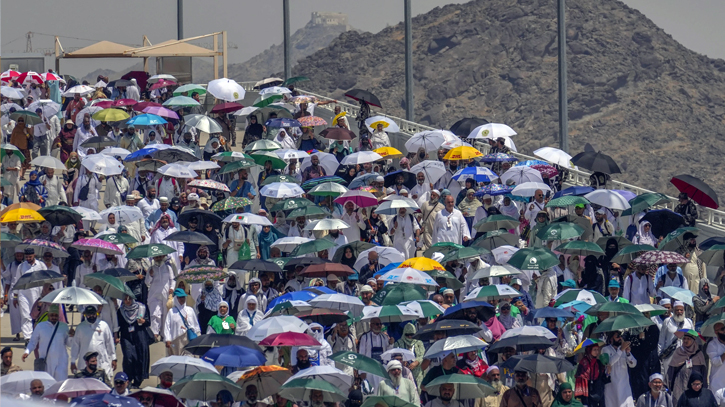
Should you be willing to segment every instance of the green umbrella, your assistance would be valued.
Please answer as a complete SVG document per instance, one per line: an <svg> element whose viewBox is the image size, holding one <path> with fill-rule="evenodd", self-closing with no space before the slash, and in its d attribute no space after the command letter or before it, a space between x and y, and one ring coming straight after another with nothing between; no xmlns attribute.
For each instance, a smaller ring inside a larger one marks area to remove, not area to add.
<svg viewBox="0 0 725 407"><path fill-rule="evenodd" d="M126 256L127 259L139 259L165 255L167 254L176 253L176 250L164 244L144 244L136 247L129 252Z"/></svg>
<svg viewBox="0 0 725 407"><path fill-rule="evenodd" d="M116 277L101 273L91 273L83 277L83 284L90 288L98 285L102 287L104 297L108 297L120 299L124 298L124 295L128 295L135 299L135 296L131 290L123 281Z"/></svg>
<svg viewBox="0 0 725 407"><path fill-rule="evenodd" d="M404 400L397 396L391 395L389 396L369 396L365 397L363 404L359 407L375 407L379 405L389 407L420 407L416 404L413 404Z"/></svg>
<svg viewBox="0 0 725 407"><path fill-rule="evenodd" d="M218 160L224 162L232 162L244 159L248 159L249 161L253 161L252 157L247 154L241 152L233 151L227 151L221 152L216 154L212 156L212 160Z"/></svg>
<svg viewBox="0 0 725 407"><path fill-rule="evenodd" d="M272 183L279 182L291 183L300 184L300 181L295 177L287 175L275 175L277 176L268 177L262 182L261 186L265 186Z"/></svg>
<svg viewBox="0 0 725 407"><path fill-rule="evenodd" d="M536 235L540 239L546 241L571 239L580 237L584 233L584 229L577 224L566 222L559 222L555 223L552 223L540 229Z"/></svg>
<svg viewBox="0 0 725 407"><path fill-rule="evenodd" d="M287 216L289 218L296 218L301 216L315 218L323 218L329 216L330 212L325 208L317 206L306 206L294 210L290 212Z"/></svg>
<svg viewBox="0 0 725 407"><path fill-rule="evenodd" d="M243 207L248 205L252 205L252 201L247 198L243 197L230 197L217 202L210 209L214 212L220 212L236 210L238 208Z"/></svg>
<svg viewBox="0 0 725 407"><path fill-rule="evenodd" d="M601 333L624 330L624 329L644 327L654 325L654 322L640 313L639 315L627 314L609 317L600 323L593 333Z"/></svg>
<svg viewBox="0 0 725 407"><path fill-rule="evenodd" d="M444 264L447 262L455 260L462 260L471 258L478 257L485 254L490 253L490 250L480 247L465 247L450 252L441 259L439 263Z"/></svg>
<svg viewBox="0 0 725 407"><path fill-rule="evenodd" d="M277 142L272 140L262 139L251 143L246 146L244 150L252 155L254 152L267 151L273 151L278 150L284 148Z"/></svg>
<svg viewBox="0 0 725 407"><path fill-rule="evenodd" d="M347 395L330 383L321 379L301 378L289 380L279 388L278 394L283 397L289 400L302 401L309 401L312 390L322 391L323 396L323 402L333 403L343 401L347 399Z"/></svg>
<svg viewBox="0 0 725 407"><path fill-rule="evenodd" d="M347 188L339 184L331 182L325 182L316 186L308 192L309 195L318 196L329 196L336 197L343 194L349 190Z"/></svg>
<svg viewBox="0 0 725 407"><path fill-rule="evenodd" d="M537 270L541 271L546 270L559 264L559 261L556 255L547 248L525 248L517 251L507 263L521 270Z"/></svg>
<svg viewBox="0 0 725 407"><path fill-rule="evenodd" d="M254 161L246 159L241 159L237 161L231 162L223 167L219 170L219 174L221 174L237 172L242 169L247 169L253 167L257 165Z"/></svg>
<svg viewBox="0 0 725 407"><path fill-rule="evenodd" d="M187 84L179 87L174 90L173 96L182 96L181 94L185 92L189 95L196 93L202 95L206 93L206 89L202 85L192 84Z"/></svg>
<svg viewBox="0 0 725 407"><path fill-rule="evenodd" d="M334 361L354 368L354 369L369 373L385 378L390 378L387 372L383 367L381 363L371 358L361 354L347 351L335 352L329 358Z"/></svg>
<svg viewBox="0 0 725 407"><path fill-rule="evenodd" d="M445 287L455 290L459 289L463 287L463 283L458 280L452 273L444 270L426 270L425 272L435 279L443 279L445 282Z"/></svg>
<svg viewBox="0 0 725 407"><path fill-rule="evenodd" d="M699 234L699 229L695 227L681 227L667 234L659 244L658 247L659 250L668 251L676 251L685 246L684 235L688 233L692 234L696 236Z"/></svg>
<svg viewBox="0 0 725 407"><path fill-rule="evenodd" d="M725 244L717 244L710 247L704 251L700 254L699 259L705 263L710 266L718 267L725 266Z"/></svg>
<svg viewBox="0 0 725 407"><path fill-rule="evenodd" d="M314 308L303 301L295 301L295 303L288 301L284 301L276 304L271 310L267 311L266 316L269 317L279 315L296 315L297 313L310 311Z"/></svg>
<svg viewBox="0 0 725 407"><path fill-rule="evenodd" d="M335 246L335 243L327 239L322 238L314 240L301 244L290 253L289 257L296 257L311 253L316 253L326 249L329 249Z"/></svg>
<svg viewBox="0 0 725 407"><path fill-rule="evenodd" d="M438 252L444 255L451 251L465 247L462 245L451 242L440 242L434 244L423 253L425 257L431 258L432 254Z"/></svg>
<svg viewBox="0 0 725 407"><path fill-rule="evenodd" d="M34 125L42 123L42 119L35 113L27 110L20 110L10 114L10 118L16 121L20 118L24 119L26 125Z"/></svg>
<svg viewBox="0 0 725 407"><path fill-rule="evenodd" d="M611 260L611 262L622 264L626 264L629 263L636 258L640 256L642 252L657 250L655 247L646 244L642 244L634 245L634 244L623 247ZM725 245L723 245L723 249L725 249Z"/></svg>
<svg viewBox="0 0 725 407"><path fill-rule="evenodd" d="M268 94L257 97L252 106L261 108L266 107L278 101L283 99L283 95L279 94Z"/></svg>
<svg viewBox="0 0 725 407"><path fill-rule="evenodd" d="M25 157L21 151L15 146L11 144L8 144L4 143L0 145L0 159L4 159L8 154L12 154L18 157L21 161L21 162L25 160Z"/></svg>
<svg viewBox="0 0 725 407"><path fill-rule="evenodd" d="M492 386L485 381L472 375L464 374L457 374L453 374L440 376L428 383L425 387L427 392L434 396L440 396L440 387L444 384L454 384L454 395L455 399L474 399L486 397L495 393L496 391Z"/></svg>
<svg viewBox="0 0 725 407"><path fill-rule="evenodd" d="M12 247L13 247L22 242L22 239L12 234L7 233L5 232L1 232L0 234L1 244L3 248Z"/></svg>
<svg viewBox="0 0 725 407"><path fill-rule="evenodd" d="M285 87L289 85L294 84L298 82L308 81L310 80L308 77L304 76L296 76L287 79L280 85ZM391 407L398 407L396 406L388 406Z"/></svg>
<svg viewBox="0 0 725 407"><path fill-rule="evenodd" d="M592 304L605 303L607 301L603 295L597 292L589 290L581 289L568 289L563 291L555 297L556 301L555 303L555 307L558 307L559 305L574 301L583 301L591 305Z"/></svg>
<svg viewBox="0 0 725 407"><path fill-rule="evenodd" d="M166 107L172 106L177 107L191 107L200 105L200 103L190 97L184 96L175 96L163 102L163 106Z"/></svg>
<svg viewBox="0 0 725 407"><path fill-rule="evenodd" d="M514 229L520 225L519 221L511 217L501 214L497 214L486 217L477 223L473 227L476 231L481 232L495 231L496 230L503 229L507 230Z"/></svg>
<svg viewBox="0 0 725 407"><path fill-rule="evenodd" d="M573 240L560 245L554 249L557 252L574 255L584 256L593 255L597 257L605 254L601 247L596 244L592 242L583 241L579 240Z"/></svg>
<svg viewBox="0 0 725 407"><path fill-rule="evenodd" d="M725 323L725 313L719 313L712 316L705 321L701 327L700 330L702 336L711 337L716 337L717 335L714 330L714 326L719 322ZM722 303L722 300L717 302Z"/></svg>
<svg viewBox="0 0 725 407"><path fill-rule="evenodd" d="M398 284L387 284L372 297L372 301L380 306L389 305L396 305L401 303L410 301L423 300L427 299L427 292L418 286L411 284L402 283Z"/></svg>
<svg viewBox="0 0 725 407"><path fill-rule="evenodd" d="M356 258L358 257L360 253L371 248L376 246L374 244L362 241L355 241L338 247L332 259L333 263L340 263L344 254L346 248L351 248L353 257Z"/></svg>
<svg viewBox="0 0 725 407"><path fill-rule="evenodd" d="M516 298L522 295L520 292L505 284L492 284L494 285L483 286L473 290L465 298L466 301L476 299L483 299L487 300L495 299L495 300Z"/></svg>
<svg viewBox="0 0 725 407"><path fill-rule="evenodd" d="M217 394L222 390L227 390L231 392L235 400L243 396L242 388L229 379L216 373L197 373L184 377L174 384L170 389L179 398L191 400L210 401L216 401Z"/></svg>
<svg viewBox="0 0 725 407"><path fill-rule="evenodd" d="M516 246L518 243L519 236L512 234L505 230L496 230L494 231L486 232L484 235L475 240L472 246L475 247L480 247L491 250L504 245Z"/></svg>
<svg viewBox="0 0 725 407"><path fill-rule="evenodd" d="M281 159L274 153L261 151L262 152L255 152L250 155L253 159L256 164L264 166L267 161L271 161L273 169L283 169L288 165L285 161Z"/></svg>
<svg viewBox="0 0 725 407"><path fill-rule="evenodd" d="M581 204L586 205L590 203L586 198L578 196L573 195L569 195L553 199L546 204L545 207L548 208L552 207L557 208L572 206Z"/></svg>
<svg viewBox="0 0 725 407"><path fill-rule="evenodd" d="M636 304L635 308L644 314L645 312L649 313L651 317L656 316L667 314L668 310L662 306L655 304Z"/></svg>
<svg viewBox="0 0 725 407"><path fill-rule="evenodd" d="M652 207L670 202L670 199L666 195L659 193L646 193L637 196L629 201L631 208L626 209L622 212L621 216L629 216L643 211Z"/></svg>
<svg viewBox="0 0 725 407"><path fill-rule="evenodd" d="M272 212L281 211L293 210L299 208L307 206L316 205L311 201L304 198L289 198L277 202L271 209Z"/></svg>
<svg viewBox="0 0 725 407"><path fill-rule="evenodd" d="M417 312L427 318L433 318L444 313L445 310L438 304L430 300L420 300L407 302L401 304Z"/></svg>
<svg viewBox="0 0 725 407"><path fill-rule="evenodd" d="M606 250L606 246L609 240L614 239L617 243L619 249L629 246L634 245L630 240L623 236L604 236L597 239L596 243L602 250Z"/></svg>
<svg viewBox="0 0 725 407"><path fill-rule="evenodd" d="M611 302L607 301L609 302L597 304L586 310L585 314L596 316L599 312L609 313L609 316L614 316L627 314L636 315L642 315L642 312L637 309L634 305L628 303L618 302Z"/></svg>
<svg viewBox="0 0 725 407"><path fill-rule="evenodd" d="M268 260L278 265L279 267L284 269L284 268L288 262L293 259L290 257L281 257L277 258L271 258Z"/></svg>
<svg viewBox="0 0 725 407"><path fill-rule="evenodd" d="M132 235L124 233L114 233L110 234L106 234L97 236L96 238L116 244L139 243Z"/></svg>

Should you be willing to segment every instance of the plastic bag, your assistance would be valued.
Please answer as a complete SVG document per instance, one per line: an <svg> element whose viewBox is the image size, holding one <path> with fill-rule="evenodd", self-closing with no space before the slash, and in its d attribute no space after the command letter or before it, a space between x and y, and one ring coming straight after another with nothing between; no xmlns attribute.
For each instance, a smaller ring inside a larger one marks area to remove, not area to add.
<svg viewBox="0 0 725 407"><path fill-rule="evenodd" d="M251 252L250 247L247 241L245 241L241 246L238 252L238 260L250 260L251 258Z"/></svg>

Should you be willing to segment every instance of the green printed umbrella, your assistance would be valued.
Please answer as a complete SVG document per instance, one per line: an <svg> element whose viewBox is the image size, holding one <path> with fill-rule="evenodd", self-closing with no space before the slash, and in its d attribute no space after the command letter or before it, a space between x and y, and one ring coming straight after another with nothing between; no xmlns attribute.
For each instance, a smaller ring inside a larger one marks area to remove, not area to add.
<svg viewBox="0 0 725 407"><path fill-rule="evenodd" d="M126 256L127 259L135 259L148 258L152 257L165 255L173 253L176 253L176 250L164 244L144 244L136 247L129 252Z"/></svg>
<svg viewBox="0 0 725 407"><path fill-rule="evenodd" d="M500 214L496 214L483 219L477 223L473 226L476 231L481 232L486 232L493 231L501 229L505 229L507 230L514 229L520 225L519 221L511 217L504 215Z"/></svg>
<svg viewBox="0 0 725 407"><path fill-rule="evenodd" d="M608 302L600 293L593 291L582 289L568 289L563 291L555 296L555 307L558 307L559 305L574 301L581 301L593 306L599 303L603 303Z"/></svg>
<svg viewBox="0 0 725 407"><path fill-rule="evenodd" d="M572 206L581 204L586 205L590 203L586 198L579 196L573 195L569 195L553 199L544 206L548 208L553 207L555 208Z"/></svg>
<svg viewBox="0 0 725 407"><path fill-rule="evenodd" d="M114 233L110 234L106 234L97 236L98 239L106 241L117 244L138 243L138 242L132 235L124 233Z"/></svg>
<svg viewBox="0 0 725 407"><path fill-rule="evenodd" d="M271 212L292 210L302 207L316 205L311 201L304 198L290 198L279 201L271 208Z"/></svg>
<svg viewBox="0 0 725 407"><path fill-rule="evenodd" d="M555 222L539 230L536 236L542 240L546 241L571 239L580 237L584 233L584 229L577 224L566 222Z"/></svg>
<svg viewBox="0 0 725 407"><path fill-rule="evenodd" d="M629 216L633 214L636 214L652 207L663 204L667 203L671 200L665 195L660 193L646 193L637 196L628 201L631 207L627 209L622 212L621 216Z"/></svg>
<svg viewBox="0 0 725 407"><path fill-rule="evenodd" d="M243 396L243 389L229 379L216 373L205 373L201 372L182 378L169 389L174 392L177 397L190 400L211 401L216 401L217 394L222 390L226 390L230 391L235 400Z"/></svg>
<svg viewBox="0 0 725 407"><path fill-rule="evenodd" d="M272 140L261 139L251 143L246 146L244 150L249 154L253 154L256 152L269 151L273 151L277 150L282 149L282 145L277 142Z"/></svg>
<svg viewBox="0 0 725 407"><path fill-rule="evenodd" d="M430 318L436 317L444 313L446 311L441 306L434 302L430 300L419 300L415 301L407 302L401 304L414 311L420 315L423 315L423 317Z"/></svg>
<svg viewBox="0 0 725 407"><path fill-rule="evenodd" d="M621 264L625 264L629 263L636 258L640 256L643 252L657 250L655 247L649 245L643 244L639 244L635 245L629 245L624 247L613 257L611 261L617 263ZM723 249L725 249L725 245L723 245Z"/></svg>
<svg viewBox="0 0 725 407"><path fill-rule="evenodd" d="M699 229L695 227L681 227L667 234L663 239L658 246L658 250L674 251L678 250L687 244L684 239L684 236L689 233L696 237L699 233Z"/></svg>
<svg viewBox="0 0 725 407"><path fill-rule="evenodd" d="M273 169L283 169L288 165L285 161L281 159L274 153L264 151L254 152L255 153L250 154L256 164L264 166L267 161L271 161Z"/></svg>
<svg viewBox="0 0 725 407"><path fill-rule="evenodd" d="M574 241L570 241L560 245L554 249L555 251L566 254L584 256L593 255L598 257L605 254L601 247L596 244L596 243L578 240Z"/></svg>
<svg viewBox="0 0 725 407"><path fill-rule="evenodd" d="M18 243L22 242L22 239L12 234L4 232L0 232L0 238L3 244L11 242L15 242Z"/></svg>
<svg viewBox="0 0 725 407"><path fill-rule="evenodd" d="M372 301L379 305L396 305L401 303L410 301L423 300L427 299L427 292L418 286L411 284L401 283L399 284L387 284L372 297Z"/></svg>
<svg viewBox="0 0 725 407"><path fill-rule="evenodd" d="M329 358L334 361L354 368L354 369L369 373L385 378L389 378L389 375L380 362L376 361L376 360L361 354L347 351L335 352Z"/></svg>
<svg viewBox="0 0 725 407"><path fill-rule="evenodd" d="M425 272L432 277L437 280L442 278L445 282L444 286L451 289L455 290L459 289L463 287L463 283L458 280L452 273L444 270L425 270Z"/></svg>
<svg viewBox="0 0 725 407"><path fill-rule="evenodd" d="M510 233L504 230L497 230L493 231L487 232L484 235L475 240L472 246L475 247L480 247L491 250L504 245L514 246L518 244L518 236Z"/></svg>
<svg viewBox="0 0 725 407"><path fill-rule="evenodd" d="M329 196L336 197L343 194L349 190L347 188L339 184L331 182L325 182L318 185L311 189L308 193L309 195L318 196Z"/></svg>
<svg viewBox="0 0 725 407"><path fill-rule="evenodd" d="M451 242L440 242L434 244L428 249L423 253L425 257L431 258L432 254L438 252L445 255L451 251L463 248L465 246Z"/></svg>
<svg viewBox="0 0 725 407"><path fill-rule="evenodd" d="M248 205L252 205L252 201L247 198L241 197L230 197L217 202L210 208L214 212L221 212L234 210L240 207L243 207Z"/></svg>
<svg viewBox="0 0 725 407"><path fill-rule="evenodd" d="M586 310L585 314L596 316L600 312L609 313L609 316L614 316L627 314L636 315L642 315L642 312L633 305L628 303L618 302L607 302L605 303L600 303L593 306Z"/></svg>
<svg viewBox="0 0 725 407"><path fill-rule="evenodd" d="M185 92L191 95L195 93L202 95L206 93L206 89L202 85L192 84L187 84L179 87L174 90L173 96L181 96Z"/></svg>
<svg viewBox="0 0 725 407"><path fill-rule="evenodd" d="M433 396L440 396L440 387L444 384L454 384L454 396L457 399L474 399L486 397L495 393L497 391L489 384L483 380L474 376L466 374L457 374L453 374L440 376L430 382L426 386L426 391Z"/></svg>
<svg viewBox="0 0 725 407"><path fill-rule="evenodd" d="M316 253L326 249L329 249L335 246L335 243L327 239L317 239L301 244L290 253L290 257L296 257L311 253Z"/></svg>
<svg viewBox="0 0 725 407"><path fill-rule="evenodd" d="M643 327L654 325L654 322L642 315L622 314L624 315L613 316L608 318L601 322L597 328L592 333L601 333L624 330L625 329Z"/></svg>
<svg viewBox="0 0 725 407"><path fill-rule="evenodd" d="M534 270L543 271L555 266L559 263L557 256L547 248L525 248L517 251L507 263L520 270Z"/></svg>
<svg viewBox="0 0 725 407"><path fill-rule="evenodd" d="M450 252L444 256L440 263L443 264L450 261L457 260L462 260L471 258L478 257L485 254L490 253L490 250L480 247L465 247Z"/></svg>
<svg viewBox="0 0 725 407"><path fill-rule="evenodd" d="M254 161L245 158L237 161L234 161L230 163L225 165L220 171L219 169L219 174L232 173L237 172L242 169L247 169L253 167L257 165Z"/></svg>
<svg viewBox="0 0 725 407"><path fill-rule="evenodd" d="M495 284L486 286L479 287L470 292L465 298L464 301L479 299L491 300L507 299L515 298L521 296L522 294L508 285L504 284Z"/></svg>
<svg viewBox="0 0 725 407"><path fill-rule="evenodd" d="M119 299L123 299L125 294L135 299L135 296L131 290L123 281L118 278L107 274L97 273L91 273L83 277L83 283L88 287L93 287L98 285L102 288L104 297L109 297Z"/></svg>
<svg viewBox="0 0 725 407"><path fill-rule="evenodd" d="M284 268L289 261L293 259L290 257L281 257L279 258L270 258L269 260L276 264L281 268L284 269Z"/></svg>
<svg viewBox="0 0 725 407"><path fill-rule="evenodd" d="M277 182L294 183L299 185L300 181L295 177L287 175L275 175L277 176L268 177L262 182L261 186L265 186L269 184Z"/></svg>
<svg viewBox="0 0 725 407"><path fill-rule="evenodd" d="M252 157L247 154L241 152L231 151L221 152L216 154L212 156L212 160L218 160L224 162L232 162L244 159L248 159L249 161L253 161Z"/></svg>

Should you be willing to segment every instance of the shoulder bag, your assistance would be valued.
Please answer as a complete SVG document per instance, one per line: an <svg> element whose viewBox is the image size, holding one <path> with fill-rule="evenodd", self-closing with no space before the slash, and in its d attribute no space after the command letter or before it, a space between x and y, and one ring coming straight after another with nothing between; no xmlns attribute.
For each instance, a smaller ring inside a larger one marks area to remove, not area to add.
<svg viewBox="0 0 725 407"><path fill-rule="evenodd" d="M55 323L55 328L49 342L46 352L46 358L37 358L34 361L34 371L46 371L47 365L46 359L47 358L50 347L60 325L60 321Z"/></svg>

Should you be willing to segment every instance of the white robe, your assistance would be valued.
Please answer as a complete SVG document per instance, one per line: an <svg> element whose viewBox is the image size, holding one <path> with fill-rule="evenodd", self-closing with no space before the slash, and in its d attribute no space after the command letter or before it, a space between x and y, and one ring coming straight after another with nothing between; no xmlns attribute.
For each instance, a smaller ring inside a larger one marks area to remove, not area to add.
<svg viewBox="0 0 725 407"><path fill-rule="evenodd" d="M447 169L445 174L435 183L434 188L442 192L443 192L443 189L448 189L452 196L456 198L462 189L461 184L457 181L451 178L455 174L448 169Z"/></svg>
<svg viewBox="0 0 725 407"><path fill-rule="evenodd" d="M169 290L174 287L174 279L176 276L176 270L178 270L175 265L170 259L166 259L160 266L153 264L151 268L154 274L152 277L150 271L146 277L146 283L149 287L148 292L148 308L151 320L150 326L155 334L159 334L161 327L162 321L167 312L166 303L168 299ZM164 337L165 340L172 340L176 337Z"/></svg>
<svg viewBox="0 0 725 407"><path fill-rule="evenodd" d="M79 370L85 369L86 364L83 356L90 351L98 352L98 368L104 370L110 381L113 376L112 361L116 359L116 348L112 332L108 324L99 317L93 325L87 321L83 321L76 327L76 331L74 335L70 340L71 353L70 358L71 363L75 363Z"/></svg>
<svg viewBox="0 0 725 407"><path fill-rule="evenodd" d="M469 229L464 217L460 211L454 208L451 214L445 208L436 215L434 223L433 243L444 242L451 242L461 244L464 237L470 238L471 237Z"/></svg>
<svg viewBox="0 0 725 407"><path fill-rule="evenodd" d="M251 312L246 308L238 314L236 321L235 335L240 336L246 336L247 332L256 324L261 321L264 317L264 311L257 309Z"/></svg>
<svg viewBox="0 0 725 407"><path fill-rule="evenodd" d="M174 298L175 306L169 311L164 323L163 330L163 336L166 341L173 341L181 335L186 333L186 327L182 319L181 312L183 312L184 317L189 328L198 335L201 335L201 331L194 311L191 307L184 305L183 310L180 309L176 300ZM173 354L181 354L181 350L176 350Z"/></svg>
<svg viewBox="0 0 725 407"><path fill-rule="evenodd" d="M537 282L536 309L547 307L550 301L557 293L557 277L556 273L553 269L549 269L543 273Z"/></svg>
<svg viewBox="0 0 725 407"><path fill-rule="evenodd" d="M147 218L157 210L160 208L160 203L158 199L153 199L150 203L147 197L138 202L137 206L142 212L145 218Z"/></svg>
<svg viewBox="0 0 725 407"><path fill-rule="evenodd" d="M328 249L328 259L332 259L339 247L343 245L348 244L349 240L347 238L344 233L340 233L336 239L330 234L326 235L323 239L331 241L331 242L336 245ZM351 227L355 227L354 225Z"/></svg>
<svg viewBox="0 0 725 407"><path fill-rule="evenodd" d="M121 198L121 193L128 192L129 184L128 180L126 178L119 176L114 176L106 179L106 189L104 193L104 204L107 208L124 205L124 203Z"/></svg>
<svg viewBox="0 0 725 407"><path fill-rule="evenodd" d="M84 288L92 288L86 286L83 281L85 276L94 272L93 269L93 263L90 261L88 265L84 262L77 266L75 276L76 286Z"/></svg>
<svg viewBox="0 0 725 407"><path fill-rule="evenodd" d="M46 206L57 205L61 201L67 201L66 192L61 177L55 175L51 178L45 175L40 177L40 181L45 187L48 192L48 197L46 201Z"/></svg>
<svg viewBox="0 0 725 407"><path fill-rule="evenodd" d="M349 242L361 241L360 240L361 229L365 229L364 216L358 212L353 211L349 216L347 212L343 213L339 220L341 220L349 225L350 227L342 230L342 232ZM332 253L329 257L332 258Z"/></svg>
<svg viewBox="0 0 725 407"><path fill-rule="evenodd" d="M630 383L628 369L636 367L637 363L636 359L631 354L627 356L626 352L616 349L611 345L607 345L602 349L602 353L609 355L609 362L607 366L611 369L610 374L611 382L605 385L604 393L606 406L621 407L634 407L634 403Z"/></svg>
<svg viewBox="0 0 725 407"><path fill-rule="evenodd" d="M424 194L429 193L431 192L430 185L429 183L425 182L421 185L422 184L416 184L410 191L410 195L411 199L418 201ZM428 201L428 198L424 199Z"/></svg>
<svg viewBox="0 0 725 407"><path fill-rule="evenodd" d="M73 150L76 151L81 159L86 157L88 148L80 147L85 141L93 137L97 137L98 135L93 125L91 124L89 129L85 130L81 122L77 129L75 137L73 143Z"/></svg>
<svg viewBox="0 0 725 407"><path fill-rule="evenodd" d="M545 210L545 202L539 203L535 201L526 204L525 218L528 220L531 225L536 225L536 217L539 211Z"/></svg>
<svg viewBox="0 0 725 407"><path fill-rule="evenodd" d="M170 241L163 240L168 236L173 233L178 232L178 229L174 227L169 227L165 229L162 226L152 233L150 240L150 244L164 244L176 250L178 252L175 254L170 254L168 255L171 260L173 260L176 265L177 269L180 269L180 256L182 256L184 252L184 244L180 242Z"/></svg>
<svg viewBox="0 0 725 407"><path fill-rule="evenodd" d="M720 389L725 388L725 366L721 358L722 354L725 353L725 345L716 338L708 344L706 351L711 363L711 372L709 378L709 389Z"/></svg>
<svg viewBox="0 0 725 407"><path fill-rule="evenodd" d="M46 371L57 381L61 381L68 378L68 352L67 348L70 344L70 339L68 335L69 326L66 323L56 322L60 324L54 338L53 333L55 326L48 321L45 321L38 324L35 329L26 348L24 353L28 354L36 348L37 345L40 358L46 358ZM52 343L49 342L52 336Z"/></svg>
<svg viewBox="0 0 725 407"><path fill-rule="evenodd" d="M9 309L11 324L11 332L13 336L21 332L22 320L19 299L17 307L14 303L11 299ZM19 266L23 263L16 263L14 260L10 265L8 269L10 292L14 292L13 287L17 281L21 276ZM8 296L13 299L15 294L19 295L19 292Z"/></svg>
<svg viewBox="0 0 725 407"><path fill-rule="evenodd" d="M415 233L421 229L416 219L406 213L402 218L399 214L391 218L388 224L388 230L391 231L395 228L395 234L389 233L393 239L393 247L401 252L406 259L415 257L416 244L415 239ZM397 228L394 227L397 221Z"/></svg>
<svg viewBox="0 0 725 407"><path fill-rule="evenodd" d="M39 297L42 291L42 286L23 290L18 290L18 304L20 309L21 319L21 325L24 338L30 338L33 333L33 324L30 316L31 308L34 303ZM26 262L23 262L19 267L19 271L21 275L35 271L48 269L47 268L44 263L36 259L33 266Z"/></svg>

